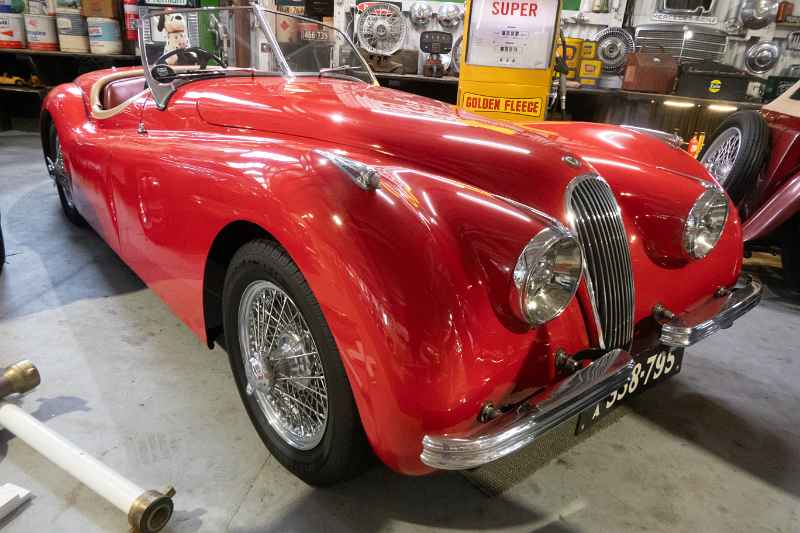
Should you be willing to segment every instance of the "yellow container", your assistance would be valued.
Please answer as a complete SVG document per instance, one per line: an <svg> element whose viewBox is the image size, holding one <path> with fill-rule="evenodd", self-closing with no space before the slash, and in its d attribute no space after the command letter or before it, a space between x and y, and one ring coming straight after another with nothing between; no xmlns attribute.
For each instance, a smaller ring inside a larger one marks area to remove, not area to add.
<svg viewBox="0 0 800 533"><path fill-rule="evenodd" d="M589 77L598 78L602 72L602 68L603 64L600 60L590 60L589 59L581 61L580 65L579 76L582 78Z"/></svg>
<svg viewBox="0 0 800 533"><path fill-rule="evenodd" d="M584 41L581 48L581 59L596 59L597 49L597 43L593 41Z"/></svg>
<svg viewBox="0 0 800 533"><path fill-rule="evenodd" d="M583 85L593 86L597 84L597 80L602 73L602 62L599 60L584 59L586 60L581 61L580 67L578 75L580 83Z"/></svg>
<svg viewBox="0 0 800 533"><path fill-rule="evenodd" d="M567 52L567 60L578 59L581 57L582 51L582 47L584 40L580 38L575 38L570 37L566 38Z"/></svg>

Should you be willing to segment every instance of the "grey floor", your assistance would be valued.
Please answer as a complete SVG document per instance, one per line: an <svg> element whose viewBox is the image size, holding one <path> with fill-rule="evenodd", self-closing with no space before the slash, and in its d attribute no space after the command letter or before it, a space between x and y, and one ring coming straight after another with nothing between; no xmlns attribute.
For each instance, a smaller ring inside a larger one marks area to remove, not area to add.
<svg viewBox="0 0 800 533"><path fill-rule="evenodd" d="M770 291L762 305L738 325L688 351L681 375L631 402L627 415L561 454L502 494L489 499L458 473L408 479L377 466L358 480L327 490L312 489L293 478L267 454L242 410L223 352L207 350L91 231L72 228L60 213L55 192L47 177L35 135L0 135L0 209L9 255L0 283L0 365L30 357L42 369L43 385L19 401L22 408L147 488L173 484L177 489L176 514L167 531L193 532L497 530L533 532L607 532L644 531L729 532L800 532L800 298ZM127 531L123 515L5 431L0 431L0 483L11 482L32 490L33 501L0 524L7 533Z"/></svg>

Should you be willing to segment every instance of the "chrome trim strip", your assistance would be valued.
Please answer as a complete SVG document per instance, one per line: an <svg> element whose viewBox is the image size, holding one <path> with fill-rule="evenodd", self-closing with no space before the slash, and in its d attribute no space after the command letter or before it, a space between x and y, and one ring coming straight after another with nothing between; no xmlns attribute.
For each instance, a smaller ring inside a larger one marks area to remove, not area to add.
<svg viewBox="0 0 800 533"><path fill-rule="evenodd" d="M600 401L630 380L634 363L630 354L622 350L614 350L607 353L588 366L569 376L553 387L536 396L530 401L483 426L479 432L463 437L426 435L422 442L423 449L420 458L423 463L433 468L448 470L456 470L472 468L488 463L510 454L530 444L564 422Z"/></svg>
<svg viewBox="0 0 800 533"><path fill-rule="evenodd" d="M250 2L256 14L256 17L264 33L268 38L273 49L274 54L278 58L281 68L288 77L293 78L294 75L277 40L264 15L265 9L261 8L256 2Z"/></svg>
<svg viewBox="0 0 800 533"><path fill-rule="evenodd" d="M697 182L702 186L706 188L715 188L721 191L723 190L722 186L714 179L706 179L673 169L661 166L654 167L659 170L691 179Z"/></svg>
<svg viewBox="0 0 800 533"><path fill-rule="evenodd" d="M576 237L576 234L555 218L542 211L534 208L528 205L512 199L498 194L492 194L492 196L522 210L530 213L555 230L566 236Z"/></svg>
<svg viewBox="0 0 800 533"><path fill-rule="evenodd" d="M670 347L687 347L697 343L722 329L730 327L733 322L758 305L762 295L762 282L747 274L743 274L739 279L736 285L727 296L712 300L696 309L682 314L663 324L659 341Z"/></svg>
<svg viewBox="0 0 800 533"><path fill-rule="evenodd" d="M680 148L685 141L678 135L673 133L672 134L664 131L648 128L625 124L622 124L620 127L632 130L658 138L674 148Z"/></svg>

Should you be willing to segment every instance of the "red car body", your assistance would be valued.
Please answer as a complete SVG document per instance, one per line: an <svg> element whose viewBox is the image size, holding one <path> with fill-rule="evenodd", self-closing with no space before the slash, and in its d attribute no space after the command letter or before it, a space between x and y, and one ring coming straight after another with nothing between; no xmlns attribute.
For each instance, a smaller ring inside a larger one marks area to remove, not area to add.
<svg viewBox="0 0 800 533"><path fill-rule="evenodd" d="M234 247L254 236L268 235L282 245L303 273L319 303L339 348L366 434L375 452L389 467L409 475L432 471L419 460L424 435L467 432L479 425L475 417L487 400L497 404L557 384L556 350L575 353L598 345L586 282L560 317L531 330L508 309L510 274L523 246L551 220L569 226L564 190L577 175L597 172L610 184L622 213L634 273L636 345L653 325L653 309L658 303L678 314L708 303L718 288L732 286L740 274L743 238L736 210L731 208L720 242L705 259L692 261L681 252L681 236L689 208L713 179L699 163L680 150L652 136L618 126L582 123L536 123L526 127L487 120L440 102L366 84L333 79L238 78L196 81L178 88L164 111L157 109L147 90L113 118L93 119L89 99L92 85L110 71L99 71L52 90L43 105L43 125L56 124L79 211L98 233L204 342L212 346L221 329L220 294L225 262ZM381 169L381 189L367 194L312 150L337 151ZM565 163L565 155L577 158L578 167Z"/></svg>
<svg viewBox="0 0 800 533"><path fill-rule="evenodd" d="M770 147L768 156L755 182L754 188L747 193L741 207L742 216L747 220L744 226L744 241L753 241L767 237L800 212L800 110L799 101L792 98L798 91L799 87L795 85L762 109L762 115L769 126Z"/></svg>

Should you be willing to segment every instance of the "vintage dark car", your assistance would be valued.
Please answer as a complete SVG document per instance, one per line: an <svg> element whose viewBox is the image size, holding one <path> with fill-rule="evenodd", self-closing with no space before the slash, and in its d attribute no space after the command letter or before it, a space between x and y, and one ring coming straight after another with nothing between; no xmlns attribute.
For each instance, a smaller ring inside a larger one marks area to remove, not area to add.
<svg viewBox="0 0 800 533"><path fill-rule="evenodd" d="M246 410L268 449L288 468L310 484L328 484L357 474L372 451L388 466L407 475L476 467L519 450L563 422L576 418L582 430L626 397L679 372L685 348L728 326L758 303L762 284L741 272L742 240L738 214L712 176L669 137L619 126L583 123L537 123L524 126L489 120L444 103L381 87L347 36L317 22L253 7L170 11L198 21L200 42L168 51L156 38L158 13L145 14L140 32L144 68L95 71L50 91L43 105L41 127L44 152L68 219L91 226L209 347L224 346ZM215 37L202 45L206 28Z"/></svg>
<svg viewBox="0 0 800 533"><path fill-rule="evenodd" d="M730 116L717 128L703 152L701 161L723 186L736 204L742 219L744 239L749 250L780 250L785 281L789 287L800 291L800 81L759 111L740 111Z"/></svg>

